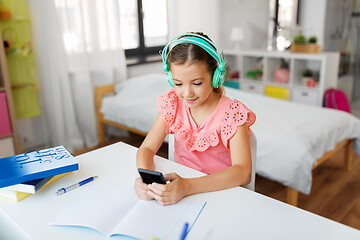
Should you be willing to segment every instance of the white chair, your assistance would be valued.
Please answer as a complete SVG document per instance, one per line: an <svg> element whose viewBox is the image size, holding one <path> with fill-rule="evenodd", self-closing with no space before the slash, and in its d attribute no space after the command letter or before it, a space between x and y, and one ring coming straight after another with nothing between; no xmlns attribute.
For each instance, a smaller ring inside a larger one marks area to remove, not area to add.
<svg viewBox="0 0 360 240"><path fill-rule="evenodd" d="M251 182L248 184L244 186L246 188L250 190L255 191L255 182L256 164L256 156L257 146L257 142L255 134L251 131L250 130L249 139L250 149L251 151L252 165Z"/></svg>
<svg viewBox="0 0 360 240"><path fill-rule="evenodd" d="M246 188L250 190L255 191L255 183L256 163L256 159L257 143L255 134L251 131L250 130L249 141L249 142L251 150L252 165L251 182L248 184L244 186ZM176 161L174 159L174 134L169 134L168 143L168 159L172 161Z"/></svg>

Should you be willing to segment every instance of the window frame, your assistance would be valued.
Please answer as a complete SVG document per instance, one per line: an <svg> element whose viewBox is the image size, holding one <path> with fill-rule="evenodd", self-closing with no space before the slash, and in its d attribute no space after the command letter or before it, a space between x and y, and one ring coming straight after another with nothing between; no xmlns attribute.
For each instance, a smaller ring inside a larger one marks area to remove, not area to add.
<svg viewBox="0 0 360 240"><path fill-rule="evenodd" d="M136 59L137 64L146 62L150 62L157 61L161 60L161 58L151 58L160 53L158 52L163 49L165 45L156 46L150 47L146 47L145 42L143 17L142 0L137 0L137 9L138 27L139 41L139 45L137 48L129 49L125 49L125 55L127 59Z"/></svg>
<svg viewBox="0 0 360 240"><path fill-rule="evenodd" d="M277 34L276 28L280 25L279 20L279 0L275 0L275 5L274 24L275 22L274 29L274 34ZM297 4L296 19L296 24L298 25L300 22L300 4L301 0L297 0Z"/></svg>

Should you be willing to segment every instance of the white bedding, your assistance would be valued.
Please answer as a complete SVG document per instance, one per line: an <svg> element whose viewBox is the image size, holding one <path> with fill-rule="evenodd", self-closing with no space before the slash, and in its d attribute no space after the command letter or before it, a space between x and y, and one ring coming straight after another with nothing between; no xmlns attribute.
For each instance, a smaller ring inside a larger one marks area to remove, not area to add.
<svg viewBox="0 0 360 240"><path fill-rule="evenodd" d="M300 104L236 90L231 88L226 88L226 95L231 98L235 98L241 101L255 113L257 117L255 124L251 127L257 138L257 149L256 170L257 174L279 182L306 194L310 194L312 179L312 167L316 160L326 152L334 148L337 143L349 138L355 138L353 145L355 151L360 155L360 120L345 112ZM105 119L120 123L145 132L149 131L158 113L156 106L157 102L156 97L170 88L165 74L150 74L129 80L123 83L118 84L116 88L117 94L112 96L107 96L103 99L101 112L104 113Z"/></svg>

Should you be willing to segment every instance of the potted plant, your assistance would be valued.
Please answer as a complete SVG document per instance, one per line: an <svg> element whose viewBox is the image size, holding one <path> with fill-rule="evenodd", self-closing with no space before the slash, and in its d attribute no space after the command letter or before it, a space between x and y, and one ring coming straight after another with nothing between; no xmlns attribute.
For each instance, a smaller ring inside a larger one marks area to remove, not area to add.
<svg viewBox="0 0 360 240"><path fill-rule="evenodd" d="M248 70L246 74L246 78L254 80L261 80L263 76L263 71L259 69L254 69L252 70Z"/></svg>
<svg viewBox="0 0 360 240"><path fill-rule="evenodd" d="M306 42L306 38L303 34L299 34L295 36L293 40L293 44L301 45L302 44L306 44L307 40Z"/></svg>
<svg viewBox="0 0 360 240"><path fill-rule="evenodd" d="M311 44L316 44L317 42L317 38L314 34L314 36L309 37L308 43Z"/></svg>
<svg viewBox="0 0 360 240"><path fill-rule="evenodd" d="M305 69L302 73L302 85L309 87L314 87L316 86L316 82L314 78L314 72L310 69Z"/></svg>
<svg viewBox="0 0 360 240"><path fill-rule="evenodd" d="M320 45L316 44L317 42L317 38L315 35L311 36L308 40L303 34L299 34L295 36L294 37L293 41L290 47L290 51L296 53L319 53L320 51Z"/></svg>

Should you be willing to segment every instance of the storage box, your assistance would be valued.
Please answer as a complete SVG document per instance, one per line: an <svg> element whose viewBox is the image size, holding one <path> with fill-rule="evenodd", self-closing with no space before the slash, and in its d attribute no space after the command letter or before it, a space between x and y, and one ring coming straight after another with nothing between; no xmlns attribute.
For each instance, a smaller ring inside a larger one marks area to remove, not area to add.
<svg viewBox="0 0 360 240"><path fill-rule="evenodd" d="M292 100L295 102L311 105L318 105L317 99L318 101L319 97L318 99L318 93L315 91L311 91L299 89L294 89L292 95Z"/></svg>
<svg viewBox="0 0 360 240"><path fill-rule="evenodd" d="M266 86L265 89L265 95L268 96L276 98L285 100L289 100L289 89L280 87L270 86Z"/></svg>
<svg viewBox="0 0 360 240"><path fill-rule="evenodd" d="M6 93L4 92L0 92L0 136L11 134L11 128L9 116L7 105L6 97Z"/></svg>
<svg viewBox="0 0 360 240"><path fill-rule="evenodd" d="M240 88L241 90L257 94L264 94L264 86L261 81L255 81L251 80L249 81L245 81L241 82L241 86Z"/></svg>
<svg viewBox="0 0 360 240"><path fill-rule="evenodd" d="M229 79L225 81L223 85L224 86L233 88L237 89L241 88L239 86L239 81L237 80L231 80Z"/></svg>

